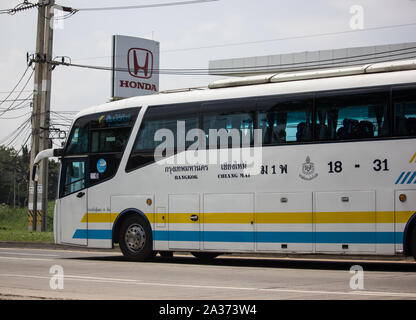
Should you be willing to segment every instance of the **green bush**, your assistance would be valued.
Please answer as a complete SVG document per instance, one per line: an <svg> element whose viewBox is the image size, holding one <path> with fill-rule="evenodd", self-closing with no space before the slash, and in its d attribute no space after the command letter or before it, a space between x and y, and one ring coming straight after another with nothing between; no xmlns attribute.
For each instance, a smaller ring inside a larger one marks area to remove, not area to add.
<svg viewBox="0 0 416 320"><path fill-rule="evenodd" d="M54 202L49 202L48 205L47 228L47 232L28 232L28 211L27 207L13 207L2 204L0 206L0 241L26 241L49 242L53 242L53 214Z"/></svg>

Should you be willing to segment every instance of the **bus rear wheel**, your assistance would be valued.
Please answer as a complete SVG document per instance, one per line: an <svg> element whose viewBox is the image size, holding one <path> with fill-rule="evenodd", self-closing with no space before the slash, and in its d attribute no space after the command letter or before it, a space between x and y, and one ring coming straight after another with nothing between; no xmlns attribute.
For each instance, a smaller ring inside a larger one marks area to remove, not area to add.
<svg viewBox="0 0 416 320"><path fill-rule="evenodd" d="M412 230L410 246L410 252L411 254L414 258L416 261L416 225L414 225Z"/></svg>
<svg viewBox="0 0 416 320"><path fill-rule="evenodd" d="M129 217L122 223L120 233L119 242L120 248L123 254L128 260L139 261L145 261L149 259L153 256L152 245L152 240L151 229L149 225L142 217L137 215L134 215Z"/></svg>

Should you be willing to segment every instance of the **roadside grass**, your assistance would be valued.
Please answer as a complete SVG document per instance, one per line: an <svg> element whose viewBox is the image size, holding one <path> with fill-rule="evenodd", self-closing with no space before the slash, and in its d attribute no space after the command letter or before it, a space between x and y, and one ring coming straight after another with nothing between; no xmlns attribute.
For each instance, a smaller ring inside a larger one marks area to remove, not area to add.
<svg viewBox="0 0 416 320"><path fill-rule="evenodd" d="M14 208L3 204L0 207L0 241L21 242L41 242L52 243L54 242L53 229L53 214L54 202L52 201L48 203L47 231L45 232L28 231L28 207L18 207Z"/></svg>

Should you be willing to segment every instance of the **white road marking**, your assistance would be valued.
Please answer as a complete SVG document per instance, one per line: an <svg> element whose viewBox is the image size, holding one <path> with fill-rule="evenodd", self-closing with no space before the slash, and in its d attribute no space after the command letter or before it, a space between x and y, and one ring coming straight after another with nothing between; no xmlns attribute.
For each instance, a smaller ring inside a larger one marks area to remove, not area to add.
<svg viewBox="0 0 416 320"><path fill-rule="evenodd" d="M59 255L49 254L30 253L25 253L13 252L9 252L1 251L0 254L18 255L27 256L44 256L55 257L59 257Z"/></svg>
<svg viewBox="0 0 416 320"><path fill-rule="evenodd" d="M364 291L366 290L358 291L335 291L313 290L305 290L282 288L266 288L244 287L223 286L201 285L154 282L143 282L142 280L130 279L107 278L103 277L94 277L78 275L65 275L63 280L89 282L108 283L129 284L133 284L149 286L175 287L179 288L198 289L221 290L231 290L265 292L263 291L269 292L292 293L318 295L336 295L359 296L397 297L404 298L411 298L416 299L416 292L405 293L401 292L375 291ZM11 274L0 274L0 277L32 278L37 279L50 279L50 276L31 275Z"/></svg>
<svg viewBox="0 0 416 320"><path fill-rule="evenodd" d="M112 252L104 251L100 251L97 248L98 251L92 251L95 249L85 247L84 248L89 250L76 250L77 247L72 247L75 250L65 249L55 249L25 248L13 248L13 250L37 251L43 251L62 252L79 253L98 254L96 255L105 254L112 255L117 254L121 254L121 252L119 251L110 251ZM9 252L11 248L0 248L0 250L9 250ZM69 245L68 248L71 248ZM110 250L112 249L107 249Z"/></svg>
<svg viewBox="0 0 416 320"><path fill-rule="evenodd" d="M53 261L57 259L40 258L36 258L20 257L8 257L0 256L0 259L11 260L16 260L33 261Z"/></svg>

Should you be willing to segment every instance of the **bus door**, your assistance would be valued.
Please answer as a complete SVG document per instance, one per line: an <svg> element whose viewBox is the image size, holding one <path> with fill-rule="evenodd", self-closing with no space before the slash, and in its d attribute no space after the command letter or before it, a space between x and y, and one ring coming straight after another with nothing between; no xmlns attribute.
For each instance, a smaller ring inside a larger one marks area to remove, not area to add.
<svg viewBox="0 0 416 320"><path fill-rule="evenodd" d="M59 221L61 237L61 241L65 243L80 245L87 245L87 233L88 227L86 219L88 193L87 190L87 157L79 157L77 158L69 158L63 159L60 189L59 210Z"/></svg>

